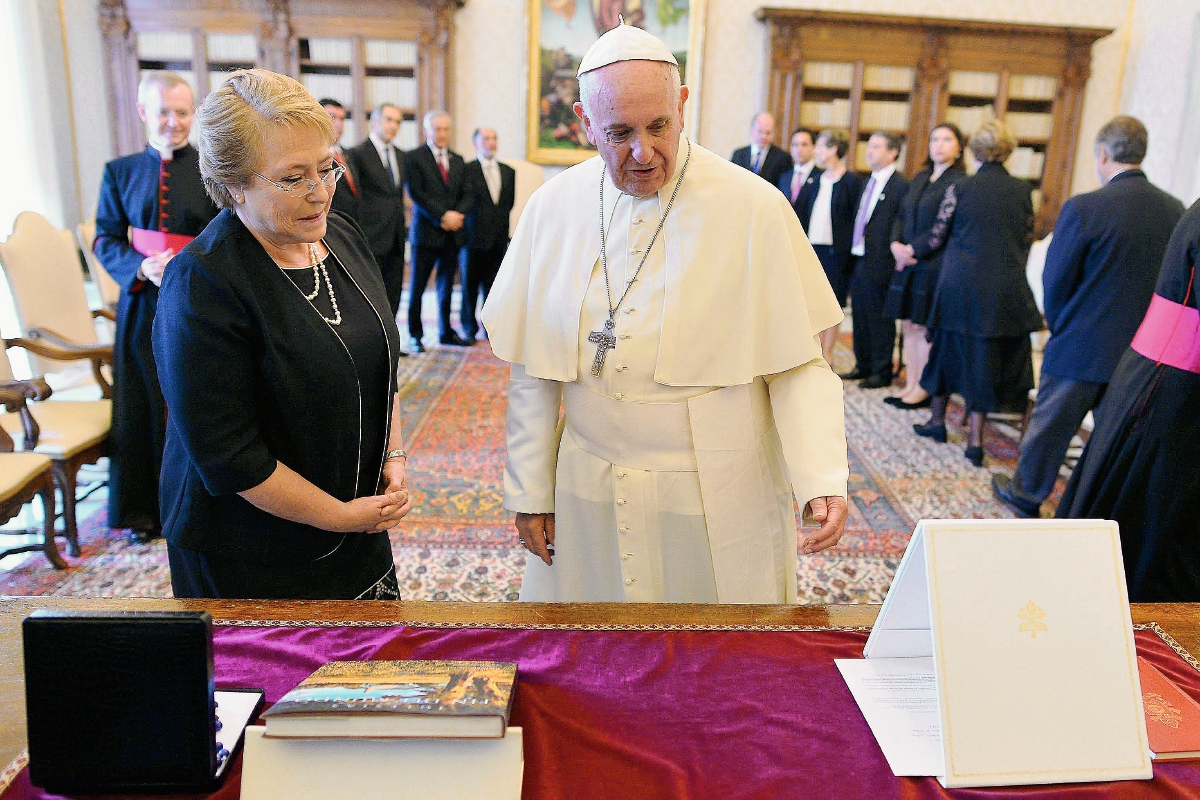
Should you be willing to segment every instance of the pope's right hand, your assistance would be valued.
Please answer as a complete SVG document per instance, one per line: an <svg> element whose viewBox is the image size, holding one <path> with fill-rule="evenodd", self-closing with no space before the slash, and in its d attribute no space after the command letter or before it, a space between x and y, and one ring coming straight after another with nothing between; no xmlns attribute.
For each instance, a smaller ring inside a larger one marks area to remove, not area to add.
<svg viewBox="0 0 1200 800"><path fill-rule="evenodd" d="M521 544L529 551L541 559L546 565L551 566L554 551L555 535L555 517L553 513L547 514L536 514L516 513L515 522Z"/></svg>
<svg viewBox="0 0 1200 800"><path fill-rule="evenodd" d="M338 532L360 532L377 533L387 531L395 527L411 508L411 499L406 489L389 493L355 499L343 504L341 518L329 529Z"/></svg>

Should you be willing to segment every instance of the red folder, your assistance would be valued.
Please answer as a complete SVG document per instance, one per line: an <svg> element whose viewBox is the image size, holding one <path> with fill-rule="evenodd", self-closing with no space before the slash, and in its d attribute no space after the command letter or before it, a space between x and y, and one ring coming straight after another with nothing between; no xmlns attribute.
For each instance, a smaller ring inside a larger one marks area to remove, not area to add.
<svg viewBox="0 0 1200 800"><path fill-rule="evenodd" d="M1138 662L1149 744L1155 760L1169 760L1200 759L1200 705L1160 671L1139 655Z"/></svg>

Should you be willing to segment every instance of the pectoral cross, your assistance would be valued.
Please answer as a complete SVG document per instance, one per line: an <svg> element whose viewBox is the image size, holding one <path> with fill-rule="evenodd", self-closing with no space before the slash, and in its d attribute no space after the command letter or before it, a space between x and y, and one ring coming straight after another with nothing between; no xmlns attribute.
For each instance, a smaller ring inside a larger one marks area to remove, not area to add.
<svg viewBox="0 0 1200 800"><path fill-rule="evenodd" d="M608 350L616 348L616 338L613 334L614 328L614 323L611 317L604 323L604 330L590 332L588 341L597 344L597 350L590 373L597 378L601 373Z"/></svg>

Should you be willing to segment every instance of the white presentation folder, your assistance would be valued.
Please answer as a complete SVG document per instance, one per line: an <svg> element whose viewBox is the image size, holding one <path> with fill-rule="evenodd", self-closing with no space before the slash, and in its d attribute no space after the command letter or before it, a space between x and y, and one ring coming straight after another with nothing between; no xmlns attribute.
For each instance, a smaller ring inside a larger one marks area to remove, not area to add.
<svg viewBox="0 0 1200 800"><path fill-rule="evenodd" d="M400 798L407 800L520 800L523 774L522 728L509 727L504 737L496 739L293 739L265 737L263 726L247 727L240 797L244 800L350 800Z"/></svg>
<svg viewBox="0 0 1200 800"><path fill-rule="evenodd" d="M933 671L926 685L940 717L941 761L916 774L936 775L945 787L960 787L1149 779L1152 772L1117 523L1103 520L922 520L916 528L863 652L871 664L838 664L869 721L890 719L911 707L913 714L902 723L914 730L907 745L896 747L897 730L875 735L887 753L886 738L900 762L921 751L921 709L914 692L886 694L882 688L919 689L912 672ZM901 676L885 684L880 679L889 672Z"/></svg>

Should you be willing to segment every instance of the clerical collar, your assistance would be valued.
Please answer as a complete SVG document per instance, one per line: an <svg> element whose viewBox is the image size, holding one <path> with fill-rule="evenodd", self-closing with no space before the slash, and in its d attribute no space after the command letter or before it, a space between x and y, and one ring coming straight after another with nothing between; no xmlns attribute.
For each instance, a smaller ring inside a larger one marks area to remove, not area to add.
<svg viewBox="0 0 1200 800"><path fill-rule="evenodd" d="M160 148L152 143L148 143L147 150L155 152L161 161L172 161L179 155L183 155L190 146L186 141L182 146L175 148L168 147L164 148Z"/></svg>

